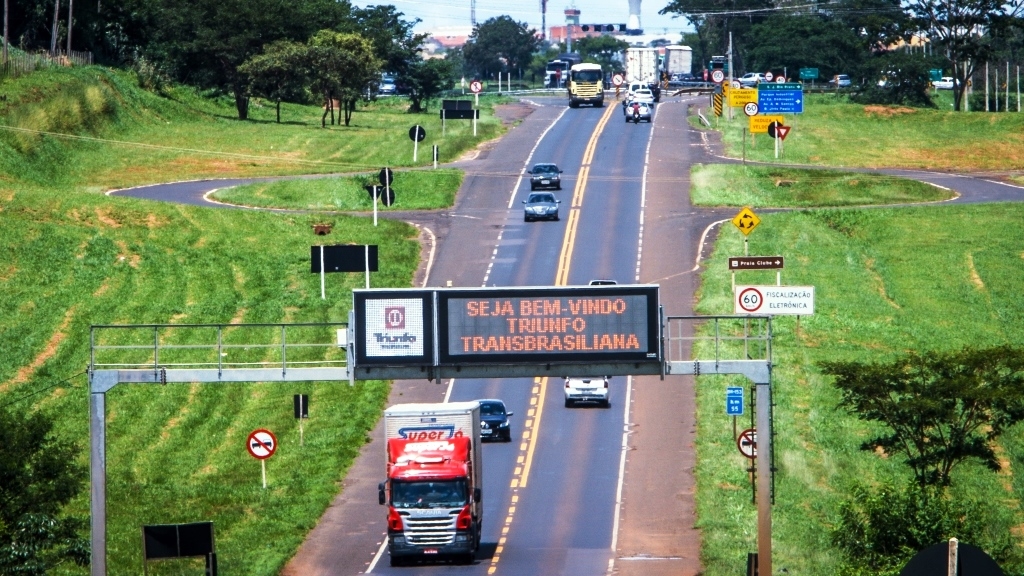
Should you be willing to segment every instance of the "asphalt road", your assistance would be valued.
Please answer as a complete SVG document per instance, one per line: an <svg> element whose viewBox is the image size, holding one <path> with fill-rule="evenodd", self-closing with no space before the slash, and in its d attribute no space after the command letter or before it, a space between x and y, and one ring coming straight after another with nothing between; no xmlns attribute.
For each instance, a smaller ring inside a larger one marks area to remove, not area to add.
<svg viewBox="0 0 1024 576"><path fill-rule="evenodd" d="M615 377L611 386L612 408L564 407L561 381L540 379L471 379L439 382L401 381L394 385L391 402L436 401L502 397L513 412L513 442L484 446L484 547L473 565L426 564L392 569L382 548L386 514L376 502L376 487L383 475L382 431L379 427L345 479L341 493L283 573L306 576L370 573L437 574L583 575L612 573L628 575L699 574L699 534L693 526L694 406L692 378ZM417 223L437 238L433 265L420 271L419 282L431 286L509 286L583 284L594 278L610 278L622 283L657 283L668 314L691 314L698 279L695 269L702 249L710 245L718 223L735 215L736 209L698 209L688 203L690 164L723 161L713 135L688 129L684 100L658 104L653 124L626 124L619 107L568 109L560 98L539 99L533 111L503 138L474 159L455 163L468 172L455 206L450 210L390 215ZM521 202L529 191L528 180L520 177L525 167L539 161L556 162L564 171L560 221L524 223ZM960 195L949 203L1013 201L1024 200L1024 188L975 177L931 172L885 171L953 189ZM206 191L252 180L220 180L159 185L113 192L140 198L203 205Z"/></svg>

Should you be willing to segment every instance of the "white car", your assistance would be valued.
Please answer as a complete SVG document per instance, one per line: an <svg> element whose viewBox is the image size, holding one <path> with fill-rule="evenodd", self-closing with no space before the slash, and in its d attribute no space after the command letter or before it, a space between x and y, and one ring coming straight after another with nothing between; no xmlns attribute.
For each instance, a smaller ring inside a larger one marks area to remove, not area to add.
<svg viewBox="0 0 1024 576"><path fill-rule="evenodd" d="M571 407L580 402L593 402L605 408L610 407L609 390L609 377L566 377L564 386L565 402L565 407Z"/></svg>
<svg viewBox="0 0 1024 576"><path fill-rule="evenodd" d="M630 102L639 102L637 103L652 105L654 102L654 93L647 87L637 89L633 94L632 98L629 98Z"/></svg>
<svg viewBox="0 0 1024 576"><path fill-rule="evenodd" d="M953 90L956 85L956 81L955 78L946 76L948 77L943 77L938 81L932 82L935 89Z"/></svg>
<svg viewBox="0 0 1024 576"><path fill-rule="evenodd" d="M742 87L752 87L756 86L760 82L767 82L764 74L751 72L753 73L748 73L742 76L738 79L739 82Z"/></svg>

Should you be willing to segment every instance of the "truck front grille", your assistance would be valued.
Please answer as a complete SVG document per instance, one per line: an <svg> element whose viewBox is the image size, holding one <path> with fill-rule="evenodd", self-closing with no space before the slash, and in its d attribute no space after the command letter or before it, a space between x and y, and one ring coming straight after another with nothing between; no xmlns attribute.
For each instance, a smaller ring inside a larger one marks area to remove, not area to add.
<svg viewBox="0 0 1024 576"><path fill-rule="evenodd" d="M456 531L455 525L459 510L455 510L447 516L429 517L414 517L403 514L405 536L409 544L420 546L442 546L453 543Z"/></svg>

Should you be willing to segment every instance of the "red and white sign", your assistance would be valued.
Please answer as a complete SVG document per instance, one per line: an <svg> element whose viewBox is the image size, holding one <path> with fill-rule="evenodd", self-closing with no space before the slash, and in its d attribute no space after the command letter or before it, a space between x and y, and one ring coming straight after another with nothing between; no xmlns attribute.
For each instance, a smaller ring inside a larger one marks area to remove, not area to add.
<svg viewBox="0 0 1024 576"><path fill-rule="evenodd" d="M737 437L737 446L740 452L746 457L750 459L756 458L756 429L746 429Z"/></svg>
<svg viewBox="0 0 1024 576"><path fill-rule="evenodd" d="M470 91L476 94L482 92L482 82L478 80L474 80L470 82Z"/></svg>
<svg viewBox="0 0 1024 576"><path fill-rule="evenodd" d="M711 74L712 81L716 83L721 83L725 78L725 74L723 70L719 69L714 69Z"/></svg>
<svg viewBox="0 0 1024 576"><path fill-rule="evenodd" d="M734 314L787 315L814 315L814 286L772 286L735 286L734 291Z"/></svg>
<svg viewBox="0 0 1024 576"><path fill-rule="evenodd" d="M776 126L776 133L779 139L785 140L792 127L780 125Z"/></svg>
<svg viewBox="0 0 1024 576"><path fill-rule="evenodd" d="M770 82L773 80L774 76L772 72L768 71L764 74L766 81Z"/></svg>
<svg viewBox="0 0 1024 576"><path fill-rule="evenodd" d="M787 81L787 79L783 76L779 75L781 76L776 77L775 80L776 83L786 83Z"/></svg>
<svg viewBox="0 0 1024 576"><path fill-rule="evenodd" d="M745 114L749 117L756 116L759 110L758 104L755 102L749 102L745 104L743 109Z"/></svg>
<svg viewBox="0 0 1024 576"><path fill-rule="evenodd" d="M621 86L624 82L624 77L620 74L617 74L613 75L612 80L613 85L617 87Z"/></svg>
<svg viewBox="0 0 1024 576"><path fill-rule="evenodd" d="M277 440L273 433L265 429L257 429L249 434L246 445L247 449L252 456L257 459L264 460L272 456L276 450L277 446Z"/></svg>

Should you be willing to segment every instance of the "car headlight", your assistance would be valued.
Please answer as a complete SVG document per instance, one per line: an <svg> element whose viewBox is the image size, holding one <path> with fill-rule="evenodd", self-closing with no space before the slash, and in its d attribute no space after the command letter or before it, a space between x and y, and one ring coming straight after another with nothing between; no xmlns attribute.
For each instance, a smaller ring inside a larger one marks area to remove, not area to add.
<svg viewBox="0 0 1024 576"><path fill-rule="evenodd" d="M507 421L501 423L497 426L500 428L506 428L509 426L509 422Z"/></svg>

